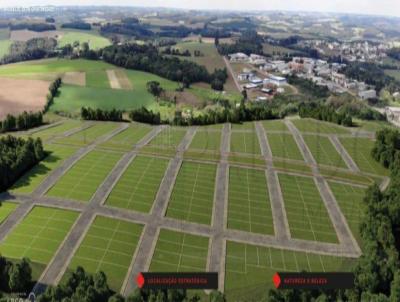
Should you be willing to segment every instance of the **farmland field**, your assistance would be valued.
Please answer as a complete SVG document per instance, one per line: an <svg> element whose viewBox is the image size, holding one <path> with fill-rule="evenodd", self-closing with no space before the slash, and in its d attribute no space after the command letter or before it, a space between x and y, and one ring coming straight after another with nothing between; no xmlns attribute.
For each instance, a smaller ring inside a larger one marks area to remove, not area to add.
<svg viewBox="0 0 400 302"><path fill-rule="evenodd" d="M91 225L76 253L72 259L69 268L75 270L77 266L82 266L88 272L93 274L97 272L102 271L106 274L108 283L113 291L119 292L123 283L141 235L143 227L133 223L101 216L97 216Z"/></svg>
<svg viewBox="0 0 400 302"><path fill-rule="evenodd" d="M351 131L343 127L334 124L310 119L295 119L297 120L292 120L293 124L297 127L300 132L320 133L329 134L345 134L350 132Z"/></svg>
<svg viewBox="0 0 400 302"><path fill-rule="evenodd" d="M228 228L232 228L249 232L259 233L273 235L274 233L272 213L268 192L265 173L264 171L243 168L231 167L229 170L229 181L228 214Z"/></svg>
<svg viewBox="0 0 400 302"><path fill-rule="evenodd" d="M292 237L300 239L337 243L338 241L336 234L324 203L316 186L312 178L288 175L284 174L279 174L279 180L282 192L290 230Z"/></svg>
<svg viewBox="0 0 400 302"><path fill-rule="evenodd" d="M111 206L118 207L141 212L149 212L152 206L162 179L168 164L168 160L143 156L137 156L126 170L118 181L108 198L106 204Z"/></svg>
<svg viewBox="0 0 400 302"><path fill-rule="evenodd" d="M9 54L10 50L10 45L11 47L12 41L10 40L0 40L0 58L1 58L6 55Z"/></svg>
<svg viewBox="0 0 400 302"><path fill-rule="evenodd" d="M92 71L86 72L86 85L87 87L100 88L110 88L109 80L105 70L100 70L98 71Z"/></svg>
<svg viewBox="0 0 400 302"><path fill-rule="evenodd" d="M195 271L199 272L206 271L206 267L208 254L209 239L205 237L179 232L169 230L161 229L154 253L151 262L149 271L168 272L191 272Z"/></svg>
<svg viewBox="0 0 400 302"><path fill-rule="evenodd" d="M195 135L189 147L189 149L197 149L200 151L218 151L218 153L220 149L221 137L221 132L219 131L214 131L198 130Z"/></svg>
<svg viewBox="0 0 400 302"><path fill-rule="evenodd" d="M2 224L7 218L18 206L16 203L10 202L5 202L3 201L0 206L0 224Z"/></svg>
<svg viewBox="0 0 400 302"><path fill-rule="evenodd" d="M43 141L45 141L56 136L73 129L83 126L83 122L75 120L67 120L61 124L42 130L35 132L30 135L31 137L36 138L40 137Z"/></svg>
<svg viewBox="0 0 400 302"><path fill-rule="evenodd" d="M154 138L149 142L148 146L158 147L165 148L170 148L176 150L186 133L186 129L184 128L172 127L168 127L162 131Z"/></svg>
<svg viewBox="0 0 400 302"><path fill-rule="evenodd" d="M184 162L181 167L174 186L167 211L167 216L178 219L204 224L210 224L212 214L214 198L214 185L216 173L216 165Z"/></svg>
<svg viewBox="0 0 400 302"><path fill-rule="evenodd" d="M146 125L138 124L134 124L125 130L119 133L100 145L101 147L119 150L124 151L128 151L133 149L134 145L147 135L152 129Z"/></svg>
<svg viewBox="0 0 400 302"><path fill-rule="evenodd" d="M263 121L262 124L266 132L273 131L289 131L285 123L281 120L271 120L267 121Z"/></svg>
<svg viewBox="0 0 400 302"><path fill-rule="evenodd" d="M95 150L87 154L81 159L64 175L57 182L47 193L48 196L79 200L80 201L89 201L98 188L105 179L120 158L122 154L114 152L99 151Z"/></svg>
<svg viewBox="0 0 400 302"><path fill-rule="evenodd" d="M319 136L304 135L303 138L317 163L319 164L331 166L336 167L347 168L347 166L339 153L338 153L333 145L327 137Z"/></svg>
<svg viewBox="0 0 400 302"><path fill-rule="evenodd" d="M275 133L271 133L266 135L273 155L274 157L285 158L303 161L303 157L300 152L296 143L292 135L283 133L279 134Z"/></svg>
<svg viewBox="0 0 400 302"><path fill-rule="evenodd" d="M255 132L238 132L232 131L231 136L231 145L230 150L231 152L246 153L252 154L261 155L260 145L259 144L258 138Z"/></svg>
<svg viewBox="0 0 400 302"><path fill-rule="evenodd" d="M111 44L111 43L108 39L97 34L91 33L93 32L71 31L64 31L63 33L62 31L59 40L59 45L62 47L66 45L66 44L70 44L72 45L76 40L80 43L88 42L90 49L95 49L102 48Z"/></svg>
<svg viewBox="0 0 400 302"><path fill-rule="evenodd" d="M3 256L18 259L27 257L32 261L46 264L50 261L54 254L74 223L78 216L78 212L35 206L29 213L8 235L0 245L0 251Z"/></svg>

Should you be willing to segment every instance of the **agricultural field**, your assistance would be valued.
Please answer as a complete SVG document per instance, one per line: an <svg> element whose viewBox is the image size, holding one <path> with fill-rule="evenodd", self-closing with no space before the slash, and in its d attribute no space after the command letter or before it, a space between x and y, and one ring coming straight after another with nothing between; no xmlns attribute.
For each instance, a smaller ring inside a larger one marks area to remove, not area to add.
<svg viewBox="0 0 400 302"><path fill-rule="evenodd" d="M62 47L66 45L66 44L70 44L72 45L77 41L81 44L85 42L89 44L90 49L96 49L103 48L109 45L111 45L111 43L107 38L103 37L96 33L92 31L87 32L77 31L61 31L59 36L58 39L58 45Z"/></svg>
<svg viewBox="0 0 400 302"><path fill-rule="evenodd" d="M261 152L259 143L257 135L255 132L247 132L241 131L243 132L232 131L231 136L231 142L230 151L234 153L245 153L257 155L261 155Z"/></svg>
<svg viewBox="0 0 400 302"><path fill-rule="evenodd" d="M273 156L275 157L284 158L303 161L303 157L292 135L291 134L281 133L280 134L276 133L268 133L267 137L271 150Z"/></svg>
<svg viewBox="0 0 400 302"><path fill-rule="evenodd" d="M346 169L347 166L341 156L327 137L319 136L303 135L304 140L317 163L321 165L325 165L329 166L338 167Z"/></svg>
<svg viewBox="0 0 400 302"><path fill-rule="evenodd" d="M257 233L273 235L274 233L272 213L268 192L265 173L264 171L234 167L230 167L229 172L229 186L228 209L228 228Z"/></svg>
<svg viewBox="0 0 400 302"><path fill-rule="evenodd" d="M330 181L329 186L337 201L342 212L345 217L350 228L354 236L360 245L362 242L360 232L360 224L363 214L365 210L365 206L363 200L365 193L366 189L349 185L347 184L337 183Z"/></svg>
<svg viewBox="0 0 400 302"><path fill-rule="evenodd" d="M296 119L292 120L293 124L297 127L300 132L305 132L327 134L346 134L350 133L350 130L344 127L336 125L331 123L323 122L311 119Z"/></svg>
<svg viewBox="0 0 400 302"><path fill-rule="evenodd" d="M119 133L100 145L100 147L124 151L129 151L133 149L134 145L138 143L142 139L153 129L145 124L132 124L125 130Z"/></svg>
<svg viewBox="0 0 400 302"><path fill-rule="evenodd" d="M71 156L77 151L76 147L60 145L52 144L45 145L45 150L51 153L37 165L30 170L23 176L18 180L10 190L15 193L29 194L33 192L50 173L56 168L61 165L64 160Z"/></svg>
<svg viewBox="0 0 400 302"><path fill-rule="evenodd" d="M194 235L182 232L178 232L164 229L161 229L160 232L152 259L149 271L168 272L184 272L197 271L199 272L206 271L209 243L209 239L206 237Z"/></svg>
<svg viewBox="0 0 400 302"><path fill-rule="evenodd" d="M77 129L82 126L84 125L84 123L80 121L76 120L66 120L59 124L43 130L35 131L31 134L29 136L33 137L31 138L36 138L41 137L42 141L46 141L73 129Z"/></svg>
<svg viewBox="0 0 400 302"><path fill-rule="evenodd" d="M178 147L184 137L186 133L187 129L183 128L173 127L168 127L163 130L155 137L151 140L148 146L163 149L170 149L177 150Z"/></svg>
<svg viewBox="0 0 400 302"><path fill-rule="evenodd" d="M0 245L0 249L2 256L14 259L21 259L27 257L32 261L47 264L51 259L61 243L70 230L78 216L77 212L66 210L35 206L23 220L11 231Z"/></svg>
<svg viewBox="0 0 400 302"><path fill-rule="evenodd" d="M0 58L4 57L5 55L9 54L12 41L8 40L0 40Z"/></svg>
<svg viewBox="0 0 400 302"><path fill-rule="evenodd" d="M108 283L113 291L119 292L121 288L138 244L142 232L143 226L129 222L101 216L97 216L91 225L82 242L69 265L69 269L74 270L79 266L83 266L86 271L93 274L97 272L102 271L106 274Z"/></svg>
<svg viewBox="0 0 400 302"><path fill-rule="evenodd" d="M201 152L208 151L215 151L219 152L220 148L221 140L221 132L212 130L210 131L199 129L196 133L189 147L189 149L195 149Z"/></svg>
<svg viewBox="0 0 400 302"><path fill-rule="evenodd" d="M379 175L388 175L389 171L386 169L379 163L373 159L371 153L374 143L373 141L367 138L340 138L341 145L343 145L347 152L352 158L360 170L364 172Z"/></svg>
<svg viewBox="0 0 400 302"><path fill-rule="evenodd" d="M279 132L289 131L285 123L281 120L269 120L267 121L262 121L262 124L264 128L267 133L271 131L281 131Z"/></svg>
<svg viewBox="0 0 400 302"><path fill-rule="evenodd" d="M279 180L285 205L285 209L287 214L290 231L293 238L334 243L338 242L336 234L326 208L321 196L312 178L307 177L295 176L284 174L279 174Z"/></svg>
<svg viewBox="0 0 400 302"><path fill-rule="evenodd" d="M177 177L174 188L172 192L167 211L167 217L169 217L204 224L211 224L211 218L213 209L215 180L216 174L216 165L199 163L183 162Z"/></svg>
<svg viewBox="0 0 400 302"><path fill-rule="evenodd" d="M109 79L107 75L106 71L102 70L100 71L92 71L86 72L86 85L87 87L100 88L111 88L110 86Z"/></svg>
<svg viewBox="0 0 400 302"><path fill-rule="evenodd" d="M143 156L137 156L127 168L113 189L106 202L107 205L126 209L136 211L148 213L153 205L159 186L162 180L168 165L168 160L159 158Z"/></svg>
<svg viewBox="0 0 400 302"><path fill-rule="evenodd" d="M18 206L18 204L11 202L10 202L4 201L6 202L2 202L0 206L0 226L7 218Z"/></svg>
<svg viewBox="0 0 400 302"><path fill-rule="evenodd" d="M101 151L93 150L81 159L64 175L57 182L47 193L48 196L77 200L79 201L88 202L113 168L120 158L122 154L114 152Z"/></svg>

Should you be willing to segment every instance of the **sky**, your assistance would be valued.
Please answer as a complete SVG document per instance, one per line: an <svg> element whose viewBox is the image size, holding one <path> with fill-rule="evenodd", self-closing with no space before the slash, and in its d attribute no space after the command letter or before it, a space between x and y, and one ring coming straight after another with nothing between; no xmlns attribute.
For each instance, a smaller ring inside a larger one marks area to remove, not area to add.
<svg viewBox="0 0 400 302"><path fill-rule="evenodd" d="M191 9L208 9L237 10L241 11L250 10L274 10L297 11L334 12L347 13L353 13L395 16L400 17L400 0L150 0L60 0L55 0L51 1L47 0L16 0L12 1L8 0L0 0L0 7L7 7L24 6L22 7L41 5L122 5L150 7L167 7Z"/></svg>

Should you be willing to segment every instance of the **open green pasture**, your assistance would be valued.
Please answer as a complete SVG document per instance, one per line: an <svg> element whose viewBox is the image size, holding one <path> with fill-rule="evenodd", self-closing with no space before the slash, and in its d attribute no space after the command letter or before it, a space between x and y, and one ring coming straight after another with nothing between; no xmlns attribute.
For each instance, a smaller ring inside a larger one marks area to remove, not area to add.
<svg viewBox="0 0 400 302"><path fill-rule="evenodd" d="M303 161L303 157L292 135L287 133L268 133L267 137L272 153L274 157L284 158Z"/></svg>
<svg viewBox="0 0 400 302"><path fill-rule="evenodd" d="M70 136L61 138L55 140L56 143L60 143L64 144L81 146L88 145L92 143L97 139L106 134L116 129L119 125L115 123L110 122L108 123L97 123L85 129L75 133Z"/></svg>
<svg viewBox="0 0 400 302"><path fill-rule="evenodd" d="M69 170L58 181L47 193L48 196L72 199L85 202L89 201L103 181L111 171L120 158L122 154L115 152L99 151L95 150L90 152L81 159Z"/></svg>
<svg viewBox="0 0 400 302"><path fill-rule="evenodd" d="M324 203L316 186L312 178L307 177L295 176L284 174L279 174L279 180L284 200L291 236L295 238L307 240L337 243L338 241L336 234Z"/></svg>
<svg viewBox="0 0 400 302"><path fill-rule="evenodd" d="M119 292L122 286L142 233L143 226L129 222L101 216L97 216L91 225L82 242L71 261L69 268L74 271L78 266L82 266L86 271L93 274L99 271L103 271L107 276L107 280L112 290Z"/></svg>
<svg viewBox="0 0 400 302"><path fill-rule="evenodd" d="M163 229L161 229L151 262L150 271L165 272L202 272L206 271L209 243L209 238L201 236L180 232Z"/></svg>
<svg viewBox="0 0 400 302"><path fill-rule="evenodd" d="M144 156L137 156L128 167L116 184L108 198L105 204L112 206L142 212L149 212L151 208L168 165L168 160L164 159Z"/></svg>
<svg viewBox="0 0 400 302"><path fill-rule="evenodd" d="M119 133L100 145L102 147L107 148L124 151L128 151L133 149L135 144L139 142L143 138L153 129L147 125L141 124L137 124L135 123L130 125L127 129Z"/></svg>
<svg viewBox="0 0 400 302"><path fill-rule="evenodd" d="M51 153L43 160L26 173L15 183L11 189L12 192L19 193L29 194L33 192L50 173L56 168L61 165L62 162L72 155L77 151L76 147L69 146L63 145L49 144L45 146L45 150Z"/></svg>
<svg viewBox="0 0 400 302"><path fill-rule="evenodd" d="M258 138L255 132L240 132L232 131L231 134L231 140L230 151L234 153L245 153L261 155L261 152L259 143Z"/></svg>
<svg viewBox="0 0 400 302"><path fill-rule="evenodd" d="M350 271L354 261L344 258L301 252L286 250L227 241L226 252L226 261L225 290L228 300L241 301L262 301L265 296L268 289L274 288L272 280L273 275L277 272L289 271L298 272L302 271L315 272ZM252 296L252 300L247 299Z"/></svg>
<svg viewBox="0 0 400 302"><path fill-rule="evenodd" d="M189 149L196 149L200 151L218 151L219 153L221 141L221 132L212 130L213 131L202 130L198 130L195 135L189 147Z"/></svg>
<svg viewBox="0 0 400 302"><path fill-rule="evenodd" d="M329 186L337 201L342 212L345 217L350 228L354 236L360 245L362 242L360 232L360 224L365 210L365 206L363 202L363 199L365 195L366 188L363 188L341 183L330 181Z"/></svg>
<svg viewBox="0 0 400 302"><path fill-rule="evenodd" d="M2 201L0 207L0 224L2 224L7 218L18 206L18 204L16 203L4 201Z"/></svg>
<svg viewBox="0 0 400 302"><path fill-rule="evenodd" d="M242 168L234 167L230 167L229 172L229 186L228 209L228 228L236 229L251 232L273 235L274 233L273 220L266 179L265 172L260 170Z"/></svg>
<svg viewBox="0 0 400 302"><path fill-rule="evenodd" d="M266 132L273 131L281 131L281 132L285 131L289 131L286 125L283 120L268 120L266 121L262 121L262 124Z"/></svg>
<svg viewBox="0 0 400 302"><path fill-rule="evenodd" d="M360 170L364 172L379 175L388 175L389 171L386 169L378 162L372 157L371 152L375 142L367 138L340 138L341 143L357 165Z"/></svg>
<svg viewBox="0 0 400 302"><path fill-rule="evenodd" d="M167 216L170 217L187 221L210 225L213 208L216 171L216 165L210 164L204 164L189 162L183 162L178 174L172 193L167 211Z"/></svg>
<svg viewBox="0 0 400 302"><path fill-rule="evenodd" d="M100 88L111 88L107 74L105 70L99 70L97 71L90 71L86 72L86 85L87 87Z"/></svg>
<svg viewBox="0 0 400 302"><path fill-rule="evenodd" d="M10 48L12 44L12 41L10 40L0 40L0 58L2 58L10 53Z"/></svg>
<svg viewBox="0 0 400 302"><path fill-rule="evenodd" d="M297 127L300 132L320 133L327 134L345 134L350 132L351 131L347 128L331 123L305 118L307 119L296 119L292 120L293 124Z"/></svg>
<svg viewBox="0 0 400 302"><path fill-rule="evenodd" d="M90 49L96 49L103 48L111 44L110 40L97 34L92 31L84 32L82 31L72 30L70 31L64 31L60 36L58 43L59 46L62 47L68 44L72 45L77 41L81 44L85 42L89 44Z"/></svg>
<svg viewBox="0 0 400 302"><path fill-rule="evenodd" d="M34 138L38 138L39 137L44 141L45 141L54 137L62 134L70 130L83 126L83 122L82 121L74 120L67 120L62 123L43 130L36 131L29 135L30 136Z"/></svg>
<svg viewBox="0 0 400 302"><path fill-rule="evenodd" d="M61 243L67 235L79 214L78 212L37 206L35 206L19 224L11 231L0 245L0 252L2 256L9 258L20 259L26 257L32 261L47 264L52 258Z"/></svg>
<svg viewBox="0 0 400 302"><path fill-rule="evenodd" d="M337 151L334 146L328 138L323 136L311 135L303 135L304 140L317 163L321 165L324 165L336 167L347 168L347 166L341 156Z"/></svg>

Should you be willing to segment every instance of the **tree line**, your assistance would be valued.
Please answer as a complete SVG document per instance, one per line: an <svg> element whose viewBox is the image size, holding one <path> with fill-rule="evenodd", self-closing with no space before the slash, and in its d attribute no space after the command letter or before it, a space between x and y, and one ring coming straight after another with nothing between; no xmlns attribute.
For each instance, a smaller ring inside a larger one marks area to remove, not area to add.
<svg viewBox="0 0 400 302"><path fill-rule="evenodd" d="M91 25L88 23L80 21L75 21L77 22L71 22L62 24L61 27L62 28L67 28L83 30L91 30Z"/></svg>
<svg viewBox="0 0 400 302"><path fill-rule="evenodd" d="M89 107L82 107L81 110L81 118L85 120L89 120L108 121L123 121L123 111L114 109L108 110L104 110L97 108L98 109L93 109Z"/></svg>
<svg viewBox="0 0 400 302"><path fill-rule="evenodd" d="M46 155L40 138L35 139L29 138L26 140L9 135L4 137L0 138L0 192L8 189L17 179L43 159Z"/></svg>
<svg viewBox="0 0 400 302"><path fill-rule="evenodd" d="M252 54L258 54L263 55L263 38L257 34L256 30L249 30L244 32L243 32L241 36L235 43L231 44L219 43L219 38L217 35L215 39L215 44L219 53L222 55L226 55L234 53L240 52L244 53L248 55Z"/></svg>
<svg viewBox="0 0 400 302"><path fill-rule="evenodd" d="M47 112L51 105L53 104L54 98L55 97L57 96L59 92L59 88L60 88L62 83L62 79L59 77L58 77L50 84L49 88L49 92L46 97L47 98L45 106L43 111L44 113Z"/></svg>
<svg viewBox="0 0 400 302"><path fill-rule="evenodd" d="M329 96L329 89L325 86L318 85L316 84L312 81L308 79L306 79L300 78L294 75L290 76L288 76L288 83L292 85L299 86L301 91L310 95L316 98L325 98Z"/></svg>
<svg viewBox="0 0 400 302"><path fill-rule="evenodd" d="M18 262L14 262L10 261L4 257L0 256L0 291L6 293L16 292L23 293L29 293L31 289L33 284L32 279L32 271L29 259L25 258Z"/></svg>
<svg viewBox="0 0 400 302"><path fill-rule="evenodd" d="M23 113L16 116L9 114L6 117L3 121L0 121L0 133L12 131L25 130L39 126L43 124L43 114L40 112L35 113L33 112L29 112L24 111Z"/></svg>
<svg viewBox="0 0 400 302"><path fill-rule="evenodd" d="M16 24L10 24L9 26L10 30L21 30L25 29L33 31L40 32L47 31L56 30L56 29L55 25L51 24L43 23L20 23Z"/></svg>
<svg viewBox="0 0 400 302"><path fill-rule="evenodd" d="M315 103L301 103L298 110L300 118L313 118L318 120L325 121L349 127L353 126L352 118L349 114L345 113L339 113L333 108Z"/></svg>

